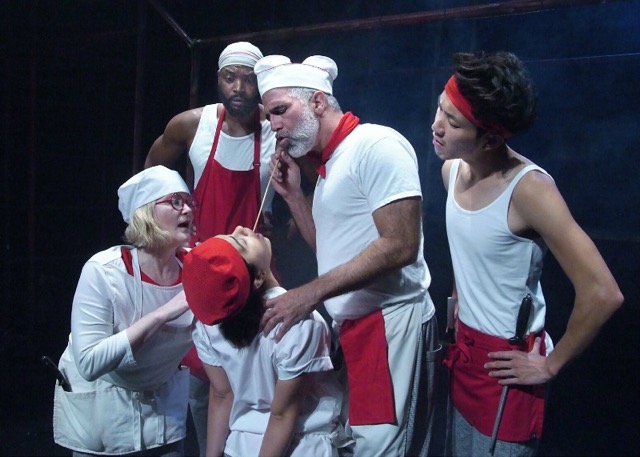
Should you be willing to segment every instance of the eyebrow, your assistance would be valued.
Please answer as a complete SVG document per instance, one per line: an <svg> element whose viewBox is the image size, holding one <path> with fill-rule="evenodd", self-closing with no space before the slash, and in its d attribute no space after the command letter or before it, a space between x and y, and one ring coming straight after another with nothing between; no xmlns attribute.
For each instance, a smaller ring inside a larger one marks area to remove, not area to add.
<svg viewBox="0 0 640 457"><path fill-rule="evenodd" d="M238 66L228 66L220 70L220 74L225 75L242 76L240 77L253 76L256 74L253 70L248 71L244 71L240 69L236 68Z"/></svg>
<svg viewBox="0 0 640 457"><path fill-rule="evenodd" d="M285 101L281 102L271 108L268 109L268 113L271 114L277 114L275 115L281 114L285 111L291 106L291 102L283 102ZM277 110L280 113L276 113Z"/></svg>
<svg viewBox="0 0 640 457"><path fill-rule="evenodd" d="M441 101L442 96L441 94L438 98L438 106L442 112L446 115L448 119L455 121L457 123L461 123L462 121L460 117L465 118L462 115L459 117L446 110L443 107Z"/></svg>
<svg viewBox="0 0 640 457"><path fill-rule="evenodd" d="M245 246L238 241L233 235L229 235L230 238L238 245L241 250L246 251L246 246Z"/></svg>

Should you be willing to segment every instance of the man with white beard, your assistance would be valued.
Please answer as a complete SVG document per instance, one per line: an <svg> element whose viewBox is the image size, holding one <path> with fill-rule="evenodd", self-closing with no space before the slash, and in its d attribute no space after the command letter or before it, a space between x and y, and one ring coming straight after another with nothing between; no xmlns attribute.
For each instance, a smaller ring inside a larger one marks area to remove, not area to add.
<svg viewBox="0 0 640 457"><path fill-rule="evenodd" d="M345 358L349 387L348 431L355 441L354 456L385 456L426 455L429 449L434 400L434 383L439 362L438 329L434 306L428 291L431 279L423 254L423 237L421 219L421 192L416 155L408 141L395 130L381 125L363 124L351 112L343 113L333 94L333 82L337 75L337 64L326 56L311 56L301 63L293 63L285 56L272 55L260 59L254 67L263 104L277 139L277 152L272 159L273 186L286 202L303 237L316 252L319 277L266 302L267 310L262 321L265 335L281 322L278 338L322 303L334 321ZM311 150L321 156L312 204L307 200L300 186L300 170L293 159L305 155Z"/></svg>

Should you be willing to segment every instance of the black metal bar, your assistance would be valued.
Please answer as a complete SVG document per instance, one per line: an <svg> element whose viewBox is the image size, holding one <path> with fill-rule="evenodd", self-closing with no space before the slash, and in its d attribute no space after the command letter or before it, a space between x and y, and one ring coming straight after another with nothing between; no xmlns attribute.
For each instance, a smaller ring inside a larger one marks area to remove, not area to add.
<svg viewBox="0 0 640 457"><path fill-rule="evenodd" d="M229 35L208 38L200 40L203 46L207 46L236 41L271 40L330 33L338 33L404 25L412 25L435 21L519 14L566 7L573 7L592 4L612 3L618 1L629 1L627 0L515 0L511 1L420 12L397 15L358 19L297 27Z"/></svg>
<svg viewBox="0 0 640 457"><path fill-rule="evenodd" d="M136 76L134 106L133 150L132 157L132 175L141 170L143 164L141 164L142 122L142 116L144 105L144 88L145 78L144 76L146 48L148 11L144 0L139 0L138 11L139 14L137 35L136 52Z"/></svg>
<svg viewBox="0 0 640 457"><path fill-rule="evenodd" d="M156 0L147 0L156 10L167 22L171 27L185 42L188 46L192 45L193 41L174 19L170 15Z"/></svg>

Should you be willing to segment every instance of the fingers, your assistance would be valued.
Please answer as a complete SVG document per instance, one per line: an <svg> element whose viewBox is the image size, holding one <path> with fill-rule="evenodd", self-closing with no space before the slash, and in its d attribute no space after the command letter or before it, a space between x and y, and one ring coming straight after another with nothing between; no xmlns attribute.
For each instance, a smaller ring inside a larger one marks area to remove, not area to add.
<svg viewBox="0 0 640 457"><path fill-rule="evenodd" d="M540 337L536 337L533 344L532 349L530 352L531 353L539 354L540 352L541 341L542 341Z"/></svg>
<svg viewBox="0 0 640 457"><path fill-rule="evenodd" d="M277 324L277 318L274 316L270 316L273 314L269 308L263 316L260 323L260 327L265 337L274 329Z"/></svg>

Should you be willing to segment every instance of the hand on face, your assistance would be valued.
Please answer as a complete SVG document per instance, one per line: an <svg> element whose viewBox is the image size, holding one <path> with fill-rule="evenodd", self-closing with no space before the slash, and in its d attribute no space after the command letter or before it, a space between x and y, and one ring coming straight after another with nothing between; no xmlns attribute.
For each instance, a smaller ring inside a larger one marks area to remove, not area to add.
<svg viewBox="0 0 640 457"><path fill-rule="evenodd" d="M270 168L273 173L271 184L276 192L282 196L286 200L290 193L301 191L301 179L300 168L291 156L287 153L278 148L271 158Z"/></svg>

